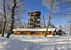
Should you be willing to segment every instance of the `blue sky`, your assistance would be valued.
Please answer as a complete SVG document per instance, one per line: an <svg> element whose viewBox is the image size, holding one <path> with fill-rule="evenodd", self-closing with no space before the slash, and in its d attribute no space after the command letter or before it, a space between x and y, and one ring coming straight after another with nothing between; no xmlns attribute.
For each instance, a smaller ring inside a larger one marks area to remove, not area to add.
<svg viewBox="0 0 71 50"><path fill-rule="evenodd" d="M56 6L53 11L52 18L52 23L56 25L63 25L67 23L70 19L66 17L68 17L71 16L70 12L71 14L71 5L68 1L67 3L65 2L60 2L63 0L57 0L56 2ZM37 10L41 11L41 16L44 16L45 18L46 24L48 21L48 15L49 11L48 7L47 7L43 5L42 4L42 0L24 0L24 10L25 10L23 14L23 18L24 16L23 20L26 22L27 21L29 16L28 17L28 12L34 11Z"/></svg>

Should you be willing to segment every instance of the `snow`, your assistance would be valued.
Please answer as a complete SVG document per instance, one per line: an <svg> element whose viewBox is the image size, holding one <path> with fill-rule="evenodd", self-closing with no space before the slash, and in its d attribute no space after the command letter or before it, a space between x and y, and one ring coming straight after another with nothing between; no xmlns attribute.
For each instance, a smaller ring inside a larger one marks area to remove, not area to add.
<svg viewBox="0 0 71 50"><path fill-rule="evenodd" d="M47 29L47 28L15 28L17 29L13 29L13 31L46 31ZM48 31L55 31L55 28L49 28L48 27Z"/></svg>
<svg viewBox="0 0 71 50"><path fill-rule="evenodd" d="M47 36L49 37L39 36L41 37L37 36L32 36L26 35L28 36L24 35L11 35L11 37L9 39L1 37L0 38L0 50L71 50L71 36L53 36L51 37Z"/></svg>

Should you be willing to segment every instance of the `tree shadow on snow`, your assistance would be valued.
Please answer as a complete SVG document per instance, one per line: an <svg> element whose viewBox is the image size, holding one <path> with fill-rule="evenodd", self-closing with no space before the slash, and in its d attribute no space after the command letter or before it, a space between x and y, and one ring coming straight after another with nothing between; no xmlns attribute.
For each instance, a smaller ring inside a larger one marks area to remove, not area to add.
<svg viewBox="0 0 71 50"><path fill-rule="evenodd" d="M24 42L19 40L12 39L14 40L10 39L6 39L8 40L3 39L2 42L6 44L4 45L3 44L3 49L6 50L28 50L29 48L32 44L28 42ZM6 43L6 42L7 42L8 43Z"/></svg>
<svg viewBox="0 0 71 50"><path fill-rule="evenodd" d="M40 44L29 42L25 42L15 39L3 39L2 42L4 42L5 45L2 45L5 47L2 49L7 50L61 50L59 49L64 50L70 50L71 48L67 48L66 44L65 46L61 45L48 45ZM71 45L70 44L70 46L71 46Z"/></svg>

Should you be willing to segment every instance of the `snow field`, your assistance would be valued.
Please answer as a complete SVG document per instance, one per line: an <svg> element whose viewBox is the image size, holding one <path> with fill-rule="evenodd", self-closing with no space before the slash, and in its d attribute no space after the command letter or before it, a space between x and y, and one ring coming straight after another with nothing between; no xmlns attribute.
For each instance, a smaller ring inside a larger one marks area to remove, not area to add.
<svg viewBox="0 0 71 50"><path fill-rule="evenodd" d="M57 36L49 37L45 37L41 36L41 37L36 36L32 36L18 35L11 35L11 37L9 39L0 37L0 50L71 50L71 36Z"/></svg>

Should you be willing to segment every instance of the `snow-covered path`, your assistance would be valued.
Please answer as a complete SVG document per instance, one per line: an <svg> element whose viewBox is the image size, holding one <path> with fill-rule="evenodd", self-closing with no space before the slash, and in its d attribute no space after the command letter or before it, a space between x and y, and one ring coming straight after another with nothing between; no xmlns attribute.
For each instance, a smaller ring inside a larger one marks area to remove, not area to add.
<svg viewBox="0 0 71 50"><path fill-rule="evenodd" d="M57 36L57 37L50 37L48 38L48 37L35 37L35 36L32 36L30 37L28 36L27 38L26 36L13 36L13 37L11 36L11 38L8 39L7 38L2 38L0 37L0 50L71 50L71 36L63 36L61 37L61 36ZM28 39L26 40L26 39ZM27 40L29 40L27 41ZM35 40L37 40L35 41ZM43 39L43 40L42 40ZM31 41L30 41L31 40ZM40 41L41 40L41 41Z"/></svg>

